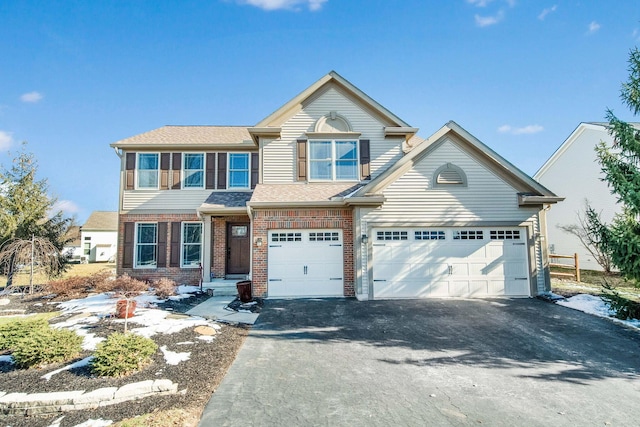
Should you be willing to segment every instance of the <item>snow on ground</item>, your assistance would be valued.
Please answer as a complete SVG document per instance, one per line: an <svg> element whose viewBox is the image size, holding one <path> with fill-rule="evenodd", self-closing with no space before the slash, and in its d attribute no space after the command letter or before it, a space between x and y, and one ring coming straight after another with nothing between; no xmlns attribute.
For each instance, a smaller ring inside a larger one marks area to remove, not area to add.
<svg viewBox="0 0 640 427"><path fill-rule="evenodd" d="M93 358L93 355L58 369L50 372L40 377L49 381L53 375L57 374L64 371L81 367L85 366L89 364Z"/></svg>
<svg viewBox="0 0 640 427"><path fill-rule="evenodd" d="M556 304L601 317L605 317L632 327L640 328L640 320L635 319L631 320L622 320L612 317L614 313L600 297L586 294L581 294L568 298L564 301L557 301Z"/></svg>
<svg viewBox="0 0 640 427"><path fill-rule="evenodd" d="M0 355L0 363L9 363L14 364L13 359L11 355Z"/></svg>
<svg viewBox="0 0 640 427"><path fill-rule="evenodd" d="M189 360L190 356L190 352L183 352L179 353L168 350L166 345L159 348L164 356L166 363L172 365L176 365L183 361Z"/></svg>
<svg viewBox="0 0 640 427"><path fill-rule="evenodd" d="M112 425L113 421L109 420L97 419L90 419L82 423L74 426L75 427L104 427ZM48 427L60 427L60 424L64 418L63 416L53 421L54 422Z"/></svg>

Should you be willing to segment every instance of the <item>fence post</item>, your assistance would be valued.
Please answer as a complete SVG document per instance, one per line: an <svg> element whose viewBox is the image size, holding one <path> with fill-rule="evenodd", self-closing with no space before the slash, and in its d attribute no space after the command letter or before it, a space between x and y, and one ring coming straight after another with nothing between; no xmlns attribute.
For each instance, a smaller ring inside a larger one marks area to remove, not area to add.
<svg viewBox="0 0 640 427"><path fill-rule="evenodd" d="M574 253L574 258L576 273L576 279L579 284L581 281L580 275L580 271L579 258L578 253Z"/></svg>

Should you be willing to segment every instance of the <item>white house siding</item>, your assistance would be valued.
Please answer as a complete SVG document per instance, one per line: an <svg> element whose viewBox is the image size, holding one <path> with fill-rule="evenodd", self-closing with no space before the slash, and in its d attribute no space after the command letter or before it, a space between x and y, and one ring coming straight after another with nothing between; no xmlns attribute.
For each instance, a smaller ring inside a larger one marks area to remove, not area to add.
<svg viewBox="0 0 640 427"><path fill-rule="evenodd" d="M187 210L194 211L206 200L213 190L209 189L197 190L186 190L159 190L155 191L137 190L124 191L122 199L122 211L128 212L138 210L152 210L173 211L171 210L183 211Z"/></svg>
<svg viewBox="0 0 640 427"><path fill-rule="evenodd" d="M112 231L81 231L81 239L83 250L85 242L90 242L90 253L88 257L89 262L96 262L107 261L116 255L117 247L117 230Z"/></svg>
<svg viewBox="0 0 640 427"><path fill-rule="evenodd" d="M336 90L332 88L314 100L282 125L281 139L265 141L262 146L263 166L263 180L264 184L289 183L296 181L296 140L305 136L305 132L312 132L318 119L326 115L331 111L335 111L349 121L353 131L361 133L361 138L370 140L371 171L373 179L402 156L402 138L384 138L384 124L378 121L367 112Z"/></svg>
<svg viewBox="0 0 640 427"><path fill-rule="evenodd" d="M581 268L602 270L601 268L576 237L560 229L559 226L577 224L578 220L577 213L583 214L585 209L585 198L599 212L605 222L610 222L619 208L606 183L601 181L602 174L596 159L595 147L601 140L610 145L613 141L602 125L581 124L570 137L567 144L562 146L548 167L544 167L534 176L538 181L555 193L566 198L563 202L553 205L547 213L547 228L549 251L558 254L579 254Z"/></svg>
<svg viewBox="0 0 640 427"><path fill-rule="evenodd" d="M447 140L443 144L420 161L382 192L386 200L380 208L361 208L359 221L367 226L362 229L363 233L370 234L372 228L378 226L404 226L437 224L460 225L513 225L520 224L530 226L531 238L538 227L538 209L533 207L524 208L518 206L517 190L488 170L476 160L461 149L451 140ZM466 174L468 186L464 188L440 189L432 189L433 174L438 168L447 163L451 163L461 168ZM539 245L533 244L534 258L530 266L537 276L537 287L539 293L545 291L545 283L542 271L542 257ZM365 278L362 282L362 295L369 294L368 282ZM363 277L367 277L368 266L361 265ZM360 254L359 258L363 264L367 257Z"/></svg>

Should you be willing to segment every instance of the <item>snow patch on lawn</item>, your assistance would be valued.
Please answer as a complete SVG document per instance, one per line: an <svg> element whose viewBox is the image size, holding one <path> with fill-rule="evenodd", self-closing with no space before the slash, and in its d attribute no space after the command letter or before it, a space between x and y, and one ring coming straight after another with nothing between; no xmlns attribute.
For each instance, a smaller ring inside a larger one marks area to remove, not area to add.
<svg viewBox="0 0 640 427"><path fill-rule="evenodd" d="M40 377L49 381L52 376L61 372L81 367L86 366L90 363L94 356L90 356L88 357L61 368L50 372Z"/></svg>
<svg viewBox="0 0 640 427"><path fill-rule="evenodd" d="M615 313L604 301L601 297L587 294L580 294L569 298L564 301L558 301L556 304L570 308L601 317L609 318L617 322L619 322L635 328L640 328L640 320L635 319L629 320L621 320L613 317Z"/></svg>
<svg viewBox="0 0 640 427"><path fill-rule="evenodd" d="M12 364L14 363L13 358L11 355L0 355L0 363L8 363Z"/></svg>
<svg viewBox="0 0 640 427"><path fill-rule="evenodd" d="M208 342L212 342L215 338L214 336L202 335L203 336L198 336L197 338L203 341Z"/></svg>
<svg viewBox="0 0 640 427"><path fill-rule="evenodd" d="M168 350L166 345L159 348L164 356L166 363L172 365L176 365L183 361L190 360L190 352L185 352L179 353Z"/></svg>

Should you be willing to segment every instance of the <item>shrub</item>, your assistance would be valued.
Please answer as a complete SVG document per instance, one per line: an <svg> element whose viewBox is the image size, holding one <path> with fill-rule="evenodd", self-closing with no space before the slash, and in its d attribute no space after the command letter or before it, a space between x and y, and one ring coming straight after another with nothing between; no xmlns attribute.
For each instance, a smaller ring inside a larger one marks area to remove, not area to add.
<svg viewBox="0 0 640 427"><path fill-rule="evenodd" d="M160 298L166 298L170 296L175 295L176 291L176 282L168 278L162 278L154 283L154 294Z"/></svg>
<svg viewBox="0 0 640 427"><path fill-rule="evenodd" d="M82 350L81 345L84 339L73 331L65 329L53 329L50 327L34 329L25 336L15 342L14 348L12 354L15 364L19 367L23 368L38 367L46 364L66 361L78 356Z"/></svg>
<svg viewBox="0 0 640 427"><path fill-rule="evenodd" d="M614 311L614 317L622 320L633 319L640 319L640 303L621 296L618 291L613 288L609 283L605 282L603 285L603 293L601 297L607 306Z"/></svg>
<svg viewBox="0 0 640 427"><path fill-rule="evenodd" d="M115 292L117 296L128 298L138 294L147 290L148 286L146 282L133 278L126 274L120 276L113 280L106 280L100 283L96 284L96 289L100 292Z"/></svg>
<svg viewBox="0 0 640 427"><path fill-rule="evenodd" d="M49 324L46 320L41 318L37 319L28 319L28 318L10 322L5 324L0 324L0 351L11 351L15 349L17 343L34 331L49 328Z"/></svg>
<svg viewBox="0 0 640 427"><path fill-rule="evenodd" d="M153 340L130 333L123 334L116 332L110 335L107 340L99 344L91 362L91 369L93 373L99 376L105 376L118 377L130 374L140 369L150 362L151 356L157 351L157 346Z"/></svg>
<svg viewBox="0 0 640 427"><path fill-rule="evenodd" d="M46 290L59 296L69 298L81 296L89 291L101 287L105 281L106 282L110 280L111 274L107 269L103 270L88 276L73 276L68 278L51 281L46 285Z"/></svg>

